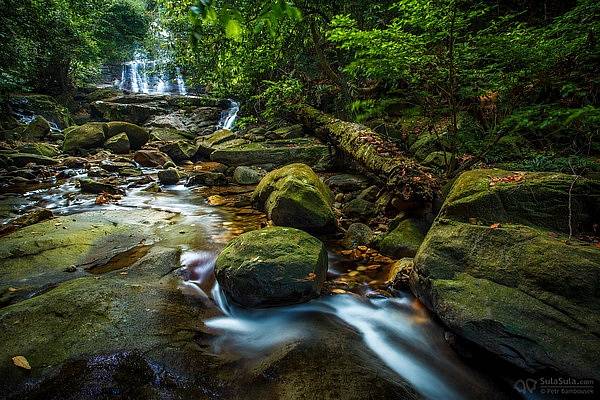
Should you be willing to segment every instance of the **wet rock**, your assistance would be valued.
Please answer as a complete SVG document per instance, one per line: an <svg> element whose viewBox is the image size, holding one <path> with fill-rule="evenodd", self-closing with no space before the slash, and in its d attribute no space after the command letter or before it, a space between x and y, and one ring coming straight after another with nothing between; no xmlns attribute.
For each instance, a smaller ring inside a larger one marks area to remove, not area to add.
<svg viewBox="0 0 600 400"><path fill-rule="evenodd" d="M233 178L235 182L241 185L251 185L258 184L262 178L265 174L265 172L257 169L245 166L240 166L235 168L233 175Z"/></svg>
<svg viewBox="0 0 600 400"><path fill-rule="evenodd" d="M211 153L220 148L227 148L222 146L218 147L217 146L227 142L230 142L238 139L237 135L231 131L227 129L220 129L210 135L203 137L199 138L196 142L198 149L198 155L204 157L209 157Z"/></svg>
<svg viewBox="0 0 600 400"><path fill-rule="evenodd" d="M79 179L80 187L82 192L96 194L107 193L115 195L120 194L124 194L124 191L112 184L102 182L90 179Z"/></svg>
<svg viewBox="0 0 600 400"><path fill-rule="evenodd" d="M347 174L337 174L339 175L334 175L325 180L325 183L333 190L337 192L353 192L358 191L364 189L369 185L369 181L365 177L357 175Z"/></svg>
<svg viewBox="0 0 600 400"><path fill-rule="evenodd" d="M396 225L390 226L390 231L383 236L378 242L378 247L383 254L396 258L409 257L414 257L423 241L424 236L418 224L412 219L404 219Z"/></svg>
<svg viewBox="0 0 600 400"><path fill-rule="evenodd" d="M532 372L545 373L548 369L567 376L600 379L600 343L597 339L600 334L600 302L598 276L600 268L600 249L573 237L568 241L569 227L575 232L592 232L594 224L600 220L600 182L558 173L520 173L498 170L475 170L464 173L456 180L437 218L416 255L414 270L410 277L411 289L455 334L482 347L514 365Z"/></svg>
<svg viewBox="0 0 600 400"><path fill-rule="evenodd" d="M231 166L273 164L278 166L293 163L304 163L309 165L313 165L317 164L324 159L330 159L328 147L313 139L307 139L279 140L263 143L256 143L244 144L216 150L210 156L211 160L223 163Z"/></svg>
<svg viewBox="0 0 600 400"><path fill-rule="evenodd" d="M174 168L178 167L177 166L172 160L168 160L163 166L163 169Z"/></svg>
<svg viewBox="0 0 600 400"><path fill-rule="evenodd" d="M304 134L302 125L296 124L297 125L292 125L284 127L279 128L273 131L276 136L282 139L294 139L299 138L305 136Z"/></svg>
<svg viewBox="0 0 600 400"><path fill-rule="evenodd" d="M69 168L80 168L85 167L85 166L88 162L88 160L84 158L80 157L67 157L63 159L62 160L61 164Z"/></svg>
<svg viewBox="0 0 600 400"><path fill-rule="evenodd" d="M104 147L110 151L115 154L125 154L129 153L130 149L130 143L128 137L125 133L121 133L111 137L104 143Z"/></svg>
<svg viewBox="0 0 600 400"><path fill-rule="evenodd" d="M30 163L41 165L56 165L60 162L53 158L35 154L19 153L14 153L12 154L8 154L8 158L18 167L22 167Z"/></svg>
<svg viewBox="0 0 600 400"><path fill-rule="evenodd" d="M49 157L55 157L59 155L60 151L57 146L45 143L39 142L34 143L28 143L19 147L18 150L20 153L35 154L44 156Z"/></svg>
<svg viewBox="0 0 600 400"><path fill-rule="evenodd" d="M172 160L170 160L169 156L164 153L157 150L138 150L134 155L134 160L139 164L144 167L160 167Z"/></svg>
<svg viewBox="0 0 600 400"><path fill-rule="evenodd" d="M345 203L342 207L342 213L348 217L353 218L367 218L372 216L375 214L376 210L375 204L371 202L357 198Z"/></svg>
<svg viewBox="0 0 600 400"><path fill-rule="evenodd" d="M320 231L331 231L335 229L336 221L332 207L332 194L330 190L308 166L303 164L291 164L266 174L253 193L252 200L255 207L266 212L269 218L273 220L274 224L281 226L289 226L301 229Z"/></svg>
<svg viewBox="0 0 600 400"><path fill-rule="evenodd" d="M349 226L347 231L344 237L343 242L344 247L349 248L355 248L359 246L368 246L373 239L373 233L370 227L362 223L354 223Z"/></svg>
<svg viewBox="0 0 600 400"><path fill-rule="evenodd" d="M118 172L124 169L134 167L134 166L131 162L118 161L104 160L100 163L100 167L105 170L111 172Z"/></svg>
<svg viewBox="0 0 600 400"><path fill-rule="evenodd" d="M158 178L161 184L166 185L173 185L178 183L181 178L179 171L175 168L174 167L170 167L170 168L165 169L158 172Z"/></svg>
<svg viewBox="0 0 600 400"><path fill-rule="evenodd" d="M102 168L96 166L92 166L87 172L88 177L109 177L111 174L106 170Z"/></svg>
<svg viewBox="0 0 600 400"><path fill-rule="evenodd" d="M327 266L327 252L323 243L303 231L291 228L274 227L248 232L241 235L229 243L218 256L215 266L216 278L227 296L235 302L246 307L262 307L301 303L318 296L326 276Z"/></svg>
<svg viewBox="0 0 600 400"><path fill-rule="evenodd" d="M190 140L195 140L195 135L190 132L167 128L162 128L150 127L150 141L167 141Z"/></svg>
<svg viewBox="0 0 600 400"><path fill-rule="evenodd" d="M120 134L124 133L127 137L130 144L131 149L136 150L140 149L143 145L147 143L150 138L150 135L147 130L137 125L126 122L118 121L114 121L106 124L107 128L105 133L107 138L111 138Z"/></svg>
<svg viewBox="0 0 600 400"><path fill-rule="evenodd" d="M191 143L187 141L179 140L181 141L170 142L162 145L159 149L163 152L167 154L174 162L179 162L192 159L196 153L197 147Z"/></svg>
<svg viewBox="0 0 600 400"><path fill-rule="evenodd" d="M216 172L202 172L196 173L189 178L185 186L193 186L197 185L204 186L220 186L227 185L227 180L224 174Z"/></svg>
<svg viewBox="0 0 600 400"><path fill-rule="evenodd" d="M155 182L153 182L151 183L142 189L142 191L152 193L157 193L162 192L162 190L160 186Z"/></svg>
<svg viewBox="0 0 600 400"><path fill-rule="evenodd" d="M71 154L75 154L79 153L83 150L93 149L102 146L105 140L106 123L102 123L92 122L93 123L88 123L81 126L75 126L68 128L64 131L65 137L63 145L63 152Z"/></svg>
<svg viewBox="0 0 600 400"><path fill-rule="evenodd" d="M38 115L29 123L25 129L24 133L27 138L35 140L40 140L46 137L50 132L51 128L49 122L43 117Z"/></svg>
<svg viewBox="0 0 600 400"><path fill-rule="evenodd" d="M31 225L53 218L54 214L50 210L43 208L36 208L28 213L13 220L12 224L18 225L23 227Z"/></svg>

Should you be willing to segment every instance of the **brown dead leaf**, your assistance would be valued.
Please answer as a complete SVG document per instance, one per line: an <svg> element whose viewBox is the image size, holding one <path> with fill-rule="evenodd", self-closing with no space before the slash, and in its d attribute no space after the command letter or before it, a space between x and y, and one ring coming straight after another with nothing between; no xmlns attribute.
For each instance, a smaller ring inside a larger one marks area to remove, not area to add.
<svg viewBox="0 0 600 400"><path fill-rule="evenodd" d="M13 364L18 367L21 368L28 370L31 370L31 367L27 359L23 356L19 356L21 355L13 357L12 358Z"/></svg>
<svg viewBox="0 0 600 400"><path fill-rule="evenodd" d="M501 227L501 224L499 223L495 223L489 226L491 227L489 228L493 229L497 229Z"/></svg>
<svg viewBox="0 0 600 400"><path fill-rule="evenodd" d="M306 279L310 281L314 281L316 278L316 274L312 272L307 275Z"/></svg>
<svg viewBox="0 0 600 400"><path fill-rule="evenodd" d="M342 289L336 288L335 288L331 290L332 293L339 294L346 294L350 292L347 291Z"/></svg>

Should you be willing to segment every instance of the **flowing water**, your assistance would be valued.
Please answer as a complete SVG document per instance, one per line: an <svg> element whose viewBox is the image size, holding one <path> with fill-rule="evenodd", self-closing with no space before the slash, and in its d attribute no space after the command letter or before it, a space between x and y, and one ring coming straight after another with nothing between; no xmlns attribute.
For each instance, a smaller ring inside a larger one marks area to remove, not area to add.
<svg viewBox="0 0 600 400"><path fill-rule="evenodd" d="M240 108L239 103L235 101L230 99L230 106L227 110L222 112L218 126L219 129L226 129L230 130L234 127Z"/></svg>
<svg viewBox="0 0 600 400"><path fill-rule="evenodd" d="M302 305L254 310L242 309L228 302L214 279L213 269L217 253L229 239L245 231L258 228L265 217L246 207L236 207L227 202L221 206L211 206L206 200L212 192L206 188L194 189L179 185L168 186L162 193L150 193L134 188L127 189L127 195L114 204L95 205L95 195L82 195L75 185L75 181L86 176L86 170L71 170L67 179L56 181L52 185L25 192L21 198L25 201L19 211L24 212L35 205L51 209L57 215L79 213L94 209L115 209L148 208L179 213L178 223L188 226L196 226L206 232L210 243L182 243L181 270L181 291L191 297L202 300L218 308L222 315L202 322L217 335L210 345L216 354L223 352L239 354L248 359L259 359L275 348L299 341L319 340L318 333L328 329L323 319L340 326L345 335L358 335L366 347L392 371L400 376L426 399L474 399L495 390L489 379L462 361L445 341L443 329L433 320L421 304L409 293L390 289L392 296L383 296L369 290L369 284L362 283L365 295L354 294L326 295ZM341 257L330 247L330 280L336 276L334 262ZM249 188L227 188L233 193L242 193ZM143 169L146 175L155 175L157 170ZM121 187L126 188L138 178L130 178L130 182ZM345 259L346 266L354 261Z"/></svg>
<svg viewBox="0 0 600 400"><path fill-rule="evenodd" d="M172 61L168 58L157 60L148 60L144 57L138 54L134 60L124 63L122 67L121 79L114 84L122 90L126 90L133 93L156 94L172 94L187 95L187 90L183 76L179 67L172 68Z"/></svg>

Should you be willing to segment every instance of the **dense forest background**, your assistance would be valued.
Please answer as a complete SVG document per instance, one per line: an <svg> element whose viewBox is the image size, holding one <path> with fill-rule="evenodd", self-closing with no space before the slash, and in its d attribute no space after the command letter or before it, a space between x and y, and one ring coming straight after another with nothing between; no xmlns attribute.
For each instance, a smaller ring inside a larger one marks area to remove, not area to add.
<svg viewBox="0 0 600 400"><path fill-rule="evenodd" d="M166 46L192 86L216 95L243 100L243 116L238 126L278 122L290 103L305 102L346 119L363 123L408 148L428 134L444 146L444 157L437 165L448 174L476 162L502 164L506 167L533 170L598 171L594 156L599 153L600 27L600 5L596 0L496 1L424 0L376 1L283 1L245 0L222 1L194 0L27 0L0 0L0 90L4 96L12 92L32 91L64 96L101 78L100 66L115 65L132 58L136 51L152 55Z"/></svg>

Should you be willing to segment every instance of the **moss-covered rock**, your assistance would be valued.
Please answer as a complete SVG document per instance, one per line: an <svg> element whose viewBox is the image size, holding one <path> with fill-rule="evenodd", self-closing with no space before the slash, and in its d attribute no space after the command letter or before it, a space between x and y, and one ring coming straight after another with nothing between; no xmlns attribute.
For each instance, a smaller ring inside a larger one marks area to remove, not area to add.
<svg viewBox="0 0 600 400"><path fill-rule="evenodd" d="M259 169L246 166L240 166L235 168L233 175L233 180L237 183L241 185L253 185L259 183L261 179L265 176L264 170Z"/></svg>
<svg viewBox="0 0 600 400"><path fill-rule="evenodd" d="M124 191L112 184L92 179L85 178L79 180L81 191L85 193L100 194L105 193L114 194L112 195L124 194Z"/></svg>
<svg viewBox="0 0 600 400"><path fill-rule="evenodd" d="M106 139L105 132L107 128L107 124L94 122L93 123L89 123L79 126L75 126L68 128L64 131L65 137L63 145L63 152L71 154L76 154L84 150L101 147Z"/></svg>
<svg viewBox="0 0 600 400"><path fill-rule="evenodd" d="M217 146L227 142L231 142L238 138L236 134L231 131L227 129L220 129L210 135L199 138L196 142L198 146L198 156L208 157L216 150L220 148L225 148L228 146ZM236 141L236 145L241 143L237 142Z"/></svg>
<svg viewBox="0 0 600 400"><path fill-rule="evenodd" d="M107 138L111 138L122 133L126 134L130 143L131 149L136 150L140 148L150 140L150 135L146 129L134 124L126 122L117 121L113 121L106 124L106 129L105 134Z"/></svg>
<svg viewBox="0 0 600 400"><path fill-rule="evenodd" d="M410 280L413 291L446 325L460 336L479 345L518 366L533 372L553 371L570 376L600 378L600 362L596 356L600 350L600 249L573 238L568 241L569 191L571 195L571 225L574 232L585 232L598 222L600 183L561 174L539 173L518 174L497 170L478 170L462 174L454 184L435 223L427 235L415 258L415 266Z"/></svg>
<svg viewBox="0 0 600 400"><path fill-rule="evenodd" d="M410 152L414 155L417 160L425 160L431 153L442 150L442 146L437 135L433 134L421 134L417 139L410 147Z"/></svg>
<svg viewBox="0 0 600 400"><path fill-rule="evenodd" d="M180 141L169 142L161 145L159 149L170 157L173 161L178 162L190 160L195 156L197 149L195 145L187 141L179 140Z"/></svg>
<svg viewBox="0 0 600 400"><path fill-rule="evenodd" d="M328 147L313 139L293 139L291 140L278 140L262 143L257 143L243 144L215 150L210 156L211 160L223 163L231 166L273 164L277 166L293 163L304 163L312 166L319 163L321 160L329 158L329 152Z"/></svg>
<svg viewBox="0 0 600 400"><path fill-rule="evenodd" d="M17 153L7 155L10 160L17 166L22 167L30 163L41 165L55 165L59 163L56 159L49 157L37 154Z"/></svg>
<svg viewBox="0 0 600 400"><path fill-rule="evenodd" d="M164 153L156 150L138 150L134 155L134 160L139 164L144 167L160 167L167 163L167 162L171 161L170 157Z"/></svg>
<svg viewBox="0 0 600 400"><path fill-rule="evenodd" d="M104 144L104 147L109 150L115 154L125 154L129 153L130 149L130 142L127 135L124 132L108 138Z"/></svg>
<svg viewBox="0 0 600 400"><path fill-rule="evenodd" d="M177 168L171 167L166 169L165 169L158 172L158 178L161 184L166 185L174 185L178 183L181 178L181 176Z"/></svg>
<svg viewBox="0 0 600 400"><path fill-rule="evenodd" d="M356 198L344 204L341 209L342 213L348 217L353 218L366 219L372 216L376 213L376 208L374 203L362 199Z"/></svg>
<svg viewBox="0 0 600 400"><path fill-rule="evenodd" d="M49 157L55 157L59 155L60 151L57 146L41 142L36 142L32 143L28 143L19 147L18 151L22 153L33 154Z"/></svg>
<svg viewBox="0 0 600 400"><path fill-rule="evenodd" d="M51 128L49 122L43 117L38 115L29 123L25 129L24 135L28 139L36 140L40 140L46 137L50 132Z"/></svg>
<svg viewBox="0 0 600 400"><path fill-rule="evenodd" d="M398 225L380 239L378 243L381 253L395 258L410 257L414 257L423 241L424 236L417 223L411 219L406 219L398 223Z"/></svg>
<svg viewBox="0 0 600 400"><path fill-rule="evenodd" d="M238 304L248 307L272 306L304 302L319 295L327 273L327 252L323 243L303 231L291 228L274 227L248 232L243 234L229 243L220 254L215 265L216 278L227 296Z"/></svg>
<svg viewBox="0 0 600 400"><path fill-rule="evenodd" d="M303 164L291 164L272 171L265 176L260 182L253 193L252 200L255 207L266 212L276 225L283 226L289 226L302 229L318 231L330 231L334 229L336 221L332 206L332 194L330 190L308 166Z"/></svg>

